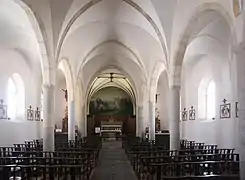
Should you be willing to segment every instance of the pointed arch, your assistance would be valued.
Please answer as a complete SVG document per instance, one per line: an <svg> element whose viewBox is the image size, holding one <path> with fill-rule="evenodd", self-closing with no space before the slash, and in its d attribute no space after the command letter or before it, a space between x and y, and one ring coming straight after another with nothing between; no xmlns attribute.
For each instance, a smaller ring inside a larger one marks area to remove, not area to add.
<svg viewBox="0 0 245 180"><path fill-rule="evenodd" d="M59 67L63 73L64 73L66 81L68 93L68 101L70 102L74 100L74 88L73 73L72 68L70 64L68 59L64 58L62 58L62 59L58 65L58 69Z"/></svg>
<svg viewBox="0 0 245 180"><path fill-rule="evenodd" d="M179 69L183 67L182 66L187 47L189 43L192 39L193 33L197 33L200 29L200 26L205 26L208 22L214 20L210 16L208 20L205 16L205 15L211 11L215 13L215 16L219 16L224 19L227 23L229 27L231 38L231 43L235 45L237 41L236 32L235 34L233 22L229 14L225 9L220 3L213 2L211 3L206 3L202 4L198 7L196 9L188 23L186 27L178 44L178 48L174 56L171 66L171 73L178 76L174 76L174 80L173 78L174 83L178 83L179 78L180 80L180 76Z"/></svg>
<svg viewBox="0 0 245 180"><path fill-rule="evenodd" d="M199 119L206 119L210 120L213 118L215 118L216 104L216 85L214 81L211 77L205 77L207 78L203 78L200 83L198 89L198 115Z"/></svg>
<svg viewBox="0 0 245 180"><path fill-rule="evenodd" d="M22 8L26 15L29 20L30 23L36 36L38 45L39 45L40 52L38 56L39 56L41 64L41 67L43 79L43 84L45 84L50 85L52 80L51 81L51 77L50 66L51 68L50 56L49 47L47 41L47 33L46 33L44 25L41 19L33 12L29 6L22 1L20 0L15 0L14 2L16 3Z"/></svg>
<svg viewBox="0 0 245 180"><path fill-rule="evenodd" d="M19 74L15 73L8 79L7 94L8 113L8 117L11 119L24 119L25 117L25 86L23 80Z"/></svg>

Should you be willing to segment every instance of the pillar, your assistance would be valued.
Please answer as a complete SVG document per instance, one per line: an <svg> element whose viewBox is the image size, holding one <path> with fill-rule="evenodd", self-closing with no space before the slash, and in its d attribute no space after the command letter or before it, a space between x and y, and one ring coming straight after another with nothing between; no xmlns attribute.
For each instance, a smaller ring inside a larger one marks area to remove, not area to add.
<svg viewBox="0 0 245 180"><path fill-rule="evenodd" d="M78 107L77 105L76 113L78 114L77 118L78 126L78 130L81 136L82 137L80 138L85 137L85 116L84 114L85 110L83 105L82 107L82 105L79 101L80 105Z"/></svg>
<svg viewBox="0 0 245 180"><path fill-rule="evenodd" d="M150 140L155 140L155 102L151 102L150 100L149 105L149 119L150 123L149 121L150 127Z"/></svg>
<svg viewBox="0 0 245 180"><path fill-rule="evenodd" d="M143 137L144 132L143 125L143 106L137 106L137 119L136 124L137 128L136 129L136 133L137 137Z"/></svg>
<svg viewBox="0 0 245 180"><path fill-rule="evenodd" d="M237 149L239 153L240 159L240 176L241 180L245 180L245 150L244 152L245 146L245 51L243 47L238 47L236 50L235 55L237 71L237 83L238 101L239 105L238 106L239 110L238 113L239 117L238 128L238 136L234 141L237 139L238 139L237 146L236 150Z"/></svg>
<svg viewBox="0 0 245 180"><path fill-rule="evenodd" d="M44 107L43 109L44 113L43 132L43 150L46 151L54 151L54 114L55 110L54 105L54 86L52 85L49 86L45 85L43 86L44 94Z"/></svg>
<svg viewBox="0 0 245 180"><path fill-rule="evenodd" d="M174 86L170 87L170 104L169 102L170 107L169 114L170 120L169 124L170 130L170 150L179 150L180 146L180 87L178 86Z"/></svg>
<svg viewBox="0 0 245 180"><path fill-rule="evenodd" d="M75 118L75 103L76 102L72 101L70 103L69 101L68 108L69 108L68 111L68 116L69 114L68 119L68 140L75 140L75 127L76 123Z"/></svg>

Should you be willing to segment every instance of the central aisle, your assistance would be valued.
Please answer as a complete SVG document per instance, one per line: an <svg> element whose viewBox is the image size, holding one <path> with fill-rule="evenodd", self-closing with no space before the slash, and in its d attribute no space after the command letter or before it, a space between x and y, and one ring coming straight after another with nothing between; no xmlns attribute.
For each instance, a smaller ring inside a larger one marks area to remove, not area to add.
<svg viewBox="0 0 245 180"><path fill-rule="evenodd" d="M103 142L102 147L99 158L98 164L95 170L92 180L126 180L124 179L131 180L137 180L137 178L131 166L123 149L122 148L122 143L119 141L109 141L107 142Z"/></svg>

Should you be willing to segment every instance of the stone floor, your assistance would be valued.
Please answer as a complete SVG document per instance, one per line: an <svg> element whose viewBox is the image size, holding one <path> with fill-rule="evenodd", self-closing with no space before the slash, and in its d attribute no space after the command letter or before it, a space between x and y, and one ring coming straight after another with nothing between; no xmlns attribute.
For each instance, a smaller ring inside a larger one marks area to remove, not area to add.
<svg viewBox="0 0 245 180"><path fill-rule="evenodd" d="M131 166L123 149L122 148L122 143L119 141L106 141L108 142L103 142L102 148L100 152L100 155L97 167L96 168L93 175L92 180L126 180L124 179L131 180L137 180L137 178Z"/></svg>

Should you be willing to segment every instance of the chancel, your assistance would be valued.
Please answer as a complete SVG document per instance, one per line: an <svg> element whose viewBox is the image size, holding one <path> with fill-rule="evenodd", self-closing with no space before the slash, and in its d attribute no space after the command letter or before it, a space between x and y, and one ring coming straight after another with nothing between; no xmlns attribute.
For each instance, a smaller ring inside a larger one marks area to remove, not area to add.
<svg viewBox="0 0 245 180"><path fill-rule="evenodd" d="M168 180L172 179L245 180L245 58L245 4L244 0L35 0L0 0L0 180L30 180L34 179L55 180L106 180L113 179Z"/></svg>

